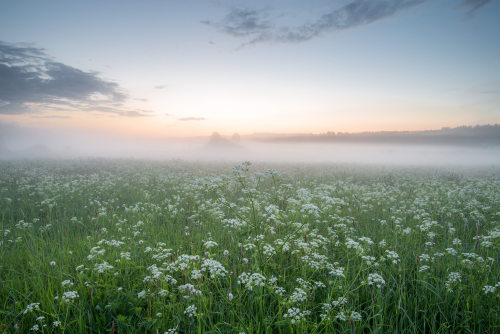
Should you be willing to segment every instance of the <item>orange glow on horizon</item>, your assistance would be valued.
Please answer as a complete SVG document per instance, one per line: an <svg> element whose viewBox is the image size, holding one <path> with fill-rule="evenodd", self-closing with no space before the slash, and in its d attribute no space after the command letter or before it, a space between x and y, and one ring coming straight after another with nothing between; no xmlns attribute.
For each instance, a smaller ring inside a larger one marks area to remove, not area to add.
<svg viewBox="0 0 500 334"><path fill-rule="evenodd" d="M69 130L99 133L114 136L122 136L132 138L141 138L158 139L198 137L209 136L215 131L227 137L235 133L245 136L253 134L264 133L283 135L288 134L318 134L332 132L357 133L361 132L437 130L443 127L453 127L465 125L477 125L477 123L458 120L452 123L441 121L439 122L423 119L418 122L412 122L397 120L391 122L380 120L359 119L359 121L352 119L341 122L334 119L330 121L321 121L314 119L289 119L286 123L274 120L265 122L261 119L256 118L253 122L238 121L237 119L221 120L212 120L208 118L204 120L184 121L175 118L163 116L129 117L103 114L95 115L74 111L68 119L66 113L57 114L57 113L34 115L1 115L0 120L17 123L27 127Z"/></svg>

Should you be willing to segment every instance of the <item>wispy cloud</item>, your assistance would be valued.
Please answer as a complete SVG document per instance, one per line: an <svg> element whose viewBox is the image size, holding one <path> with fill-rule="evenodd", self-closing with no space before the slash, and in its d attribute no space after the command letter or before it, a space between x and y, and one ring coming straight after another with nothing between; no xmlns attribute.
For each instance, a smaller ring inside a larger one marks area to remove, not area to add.
<svg viewBox="0 0 500 334"><path fill-rule="evenodd" d="M178 120L183 121L200 121L207 120L203 117L181 117L183 118L178 118Z"/></svg>
<svg viewBox="0 0 500 334"><path fill-rule="evenodd" d="M220 22L204 21L201 22L213 27L224 33L237 37L242 37L258 35L262 34L272 28L272 24L265 18L266 14L266 10L262 9L260 10L248 9L232 8L226 16Z"/></svg>
<svg viewBox="0 0 500 334"><path fill-rule="evenodd" d="M462 0L460 6L461 7L465 9L469 15L471 15L477 10L488 3L492 1L493 0Z"/></svg>
<svg viewBox="0 0 500 334"><path fill-rule="evenodd" d="M18 44L14 45L0 42L0 114L20 114L37 112L41 108L49 108L71 110L75 108L81 110L106 109L106 112L127 116L131 115L142 114L142 112L132 113L128 110L124 109L123 104L128 97L116 83L102 79L96 72L86 72L53 60L42 49Z"/></svg>
<svg viewBox="0 0 500 334"><path fill-rule="evenodd" d="M329 10L311 22L292 26L279 26L269 19L269 9L256 10L250 9L232 8L221 21L201 21L223 33L239 38L247 38L247 44L255 44L261 42L273 42L290 43L307 41L326 33L335 31L339 31L370 24L383 19L388 18L410 8L420 5L429 0L352 0L345 5ZM460 6L470 14L492 0L460 0Z"/></svg>
<svg viewBox="0 0 500 334"><path fill-rule="evenodd" d="M47 119L68 119L72 117L68 115L67 115L33 115L32 118Z"/></svg>

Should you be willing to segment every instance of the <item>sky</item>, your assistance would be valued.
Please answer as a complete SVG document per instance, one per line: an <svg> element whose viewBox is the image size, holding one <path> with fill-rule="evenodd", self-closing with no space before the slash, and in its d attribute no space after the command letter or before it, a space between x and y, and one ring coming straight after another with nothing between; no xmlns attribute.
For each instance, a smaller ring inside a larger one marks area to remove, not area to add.
<svg viewBox="0 0 500 334"><path fill-rule="evenodd" d="M500 0L377 0L171 1L0 1L0 121L3 125L37 130L47 129L126 136L130 138L166 138L207 136L216 131L222 134L358 132L364 131L436 129L455 126L500 123Z"/></svg>

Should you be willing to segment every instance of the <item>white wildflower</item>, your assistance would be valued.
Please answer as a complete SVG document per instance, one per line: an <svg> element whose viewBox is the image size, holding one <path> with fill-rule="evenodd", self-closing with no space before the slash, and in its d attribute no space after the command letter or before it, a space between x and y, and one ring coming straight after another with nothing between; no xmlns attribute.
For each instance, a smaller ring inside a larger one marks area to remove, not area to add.
<svg viewBox="0 0 500 334"><path fill-rule="evenodd" d="M360 243L355 241L348 237L345 243L348 249L359 249L361 248Z"/></svg>
<svg viewBox="0 0 500 334"><path fill-rule="evenodd" d="M482 290L484 294L494 293L496 289L494 286L489 286L487 285L483 287Z"/></svg>
<svg viewBox="0 0 500 334"><path fill-rule="evenodd" d="M265 286L266 281L266 277L259 273L256 273L248 274L244 272L238 276L238 283L244 285L248 290L252 291L254 287L261 287Z"/></svg>
<svg viewBox="0 0 500 334"><path fill-rule="evenodd" d="M385 285L385 281L382 276L376 273L370 273L368 277L368 284L370 285L374 285L380 288L384 285Z"/></svg>
<svg viewBox="0 0 500 334"><path fill-rule="evenodd" d="M210 273L210 276L212 279L218 277L225 277L227 273L227 271L221 263L215 260L211 259L204 259L201 266L201 271L204 272L206 271Z"/></svg>
<svg viewBox="0 0 500 334"><path fill-rule="evenodd" d="M214 241L210 240L209 240L204 243L204 247L207 249L211 249L210 248L218 246L218 243Z"/></svg>
<svg viewBox="0 0 500 334"><path fill-rule="evenodd" d="M129 252L121 252L120 255L121 258L125 260L131 260L131 253Z"/></svg>
<svg viewBox="0 0 500 334"><path fill-rule="evenodd" d="M453 292L453 288L456 283L460 283L462 277L460 273L454 272L450 272L448 276L448 278L445 284L446 287L449 292Z"/></svg>
<svg viewBox="0 0 500 334"><path fill-rule="evenodd" d="M191 318L195 316L197 311L197 307L194 305L190 305L185 309L184 314Z"/></svg>
<svg viewBox="0 0 500 334"><path fill-rule="evenodd" d="M196 280L201 279L203 275L202 274L200 270L195 269L191 272L190 276L192 280Z"/></svg>
<svg viewBox="0 0 500 334"><path fill-rule="evenodd" d="M351 320L356 321L361 321L362 319L362 317L360 313L353 311L352 310L350 317Z"/></svg>
<svg viewBox="0 0 500 334"><path fill-rule="evenodd" d="M178 288L180 291L189 293L189 294L198 296L202 294L202 292L201 291L196 289L194 285L187 283L183 285L180 285Z"/></svg>
<svg viewBox="0 0 500 334"><path fill-rule="evenodd" d="M391 260L393 264L398 264L400 260L399 259L399 255L395 252L390 250L386 250L386 256Z"/></svg>
<svg viewBox="0 0 500 334"><path fill-rule="evenodd" d="M307 311L302 311L298 308L294 307L287 309L287 313L284 314L284 318L288 318L292 324L294 324L301 321L302 320L307 316L311 314L311 312L306 310Z"/></svg>
<svg viewBox="0 0 500 334"><path fill-rule="evenodd" d="M105 260L104 262L100 264L96 264L94 268L98 273L103 273L111 269L113 269L113 266L109 265Z"/></svg>
<svg viewBox="0 0 500 334"><path fill-rule="evenodd" d="M73 285L73 284L70 280L66 280L62 282L61 281L61 285L64 287L72 287Z"/></svg>
<svg viewBox="0 0 500 334"><path fill-rule="evenodd" d="M331 275L338 277L345 278L344 272L344 268L342 267L333 267L329 273Z"/></svg>
<svg viewBox="0 0 500 334"><path fill-rule="evenodd" d="M72 302L73 300L79 297L78 293L75 291L67 291L69 292L64 292L61 298L62 298L62 301L66 303Z"/></svg>
<svg viewBox="0 0 500 334"><path fill-rule="evenodd" d="M331 302L331 305L335 307L341 305L343 305L347 303L347 298L345 297L339 297L338 299Z"/></svg>
<svg viewBox="0 0 500 334"><path fill-rule="evenodd" d="M423 272L428 270L431 268L427 265L423 265L419 268L419 272Z"/></svg>
<svg viewBox="0 0 500 334"><path fill-rule="evenodd" d="M345 312L340 311L342 312L340 312L334 317L338 320L342 321L346 321L347 319L347 318L344 313Z"/></svg>
<svg viewBox="0 0 500 334"><path fill-rule="evenodd" d="M446 248L446 252L451 255L456 255L457 253L457 251L453 248Z"/></svg>
<svg viewBox="0 0 500 334"><path fill-rule="evenodd" d="M272 256L276 254L275 248L268 244L265 244L263 247L263 254L267 256Z"/></svg>
<svg viewBox="0 0 500 334"><path fill-rule="evenodd" d="M286 290L282 287L276 286L274 289L274 294L275 292L278 296L283 297L286 292Z"/></svg>
<svg viewBox="0 0 500 334"><path fill-rule="evenodd" d="M34 311L40 310L39 305L41 304L39 303L32 303L28 305L27 305L26 309L23 311L23 315L24 314L30 313Z"/></svg>
<svg viewBox="0 0 500 334"><path fill-rule="evenodd" d="M297 303L304 302L307 298L307 294L303 289L299 288L295 288L293 292L290 296L289 298L292 303Z"/></svg>

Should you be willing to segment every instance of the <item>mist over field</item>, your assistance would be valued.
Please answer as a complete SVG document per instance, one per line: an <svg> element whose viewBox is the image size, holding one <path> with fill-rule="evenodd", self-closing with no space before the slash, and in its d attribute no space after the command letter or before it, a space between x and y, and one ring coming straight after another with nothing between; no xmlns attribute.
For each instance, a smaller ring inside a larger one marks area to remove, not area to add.
<svg viewBox="0 0 500 334"><path fill-rule="evenodd" d="M216 133L208 137L157 139L135 138L94 132L34 129L4 124L0 136L0 159L41 158L60 159L93 157L106 158L126 158L164 160L219 161L235 162L247 160L268 162L335 163L350 163L388 165L500 165L500 133L498 125L492 128L497 131L487 137L475 135L464 138L450 138L443 136L423 142L422 135L418 132L409 139L407 135L398 133L387 140L380 141L380 135L389 136L383 133L356 135L339 135L335 138L302 136L290 137L273 135L231 136L222 136Z"/></svg>

